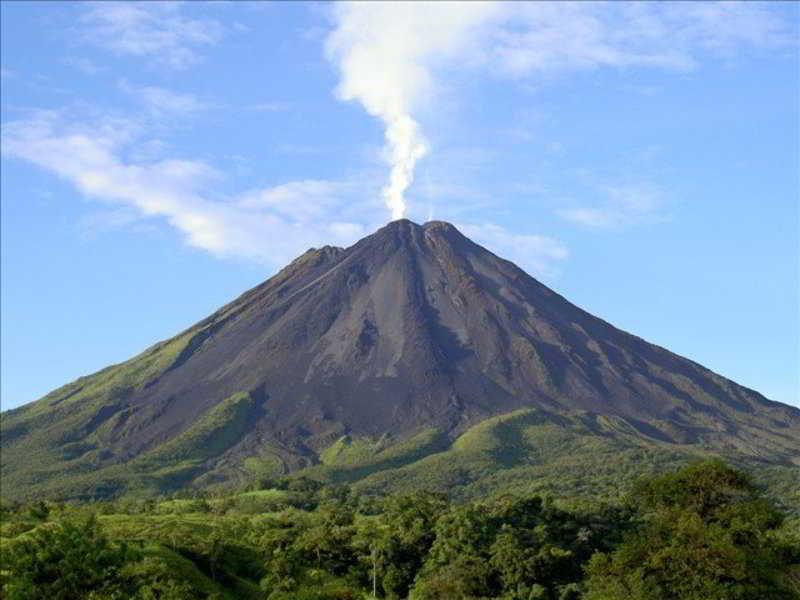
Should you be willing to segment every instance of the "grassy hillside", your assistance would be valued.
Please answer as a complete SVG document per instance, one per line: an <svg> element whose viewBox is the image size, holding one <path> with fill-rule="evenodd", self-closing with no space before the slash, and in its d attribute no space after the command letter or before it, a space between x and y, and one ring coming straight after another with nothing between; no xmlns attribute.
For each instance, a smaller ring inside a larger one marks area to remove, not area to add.
<svg viewBox="0 0 800 600"><path fill-rule="evenodd" d="M209 409L176 436L130 459L114 455L115 441L126 435L126 416L133 409L111 399L125 396L124 388L132 382L156 376L175 360L186 340L178 339L152 349L128 363L112 367L90 378L86 385L80 380L32 404L2 415L2 460L3 498L26 499L38 497L92 499L127 494L154 495L179 488L206 472L212 463L238 441L248 428L256 404L248 393L236 393Z"/></svg>
<svg viewBox="0 0 800 600"><path fill-rule="evenodd" d="M443 491L465 500L509 493L527 494L542 493L561 498L618 500L639 477L657 474L696 460L720 455L719 451L688 445L669 444L644 436L623 420L582 413L565 416L532 409L525 409L488 419L469 429L450 444L431 431L390 447L371 446L368 441L340 440L326 452L327 456L336 456L340 463L304 470L303 474L331 483L353 482L356 489L370 493L385 494L420 490ZM724 456L733 463L753 471L757 480L786 507L800 507L800 467L791 464L777 465L763 464L746 455L729 452ZM358 449L352 455L342 447ZM341 456L348 456L347 464L341 464Z"/></svg>
<svg viewBox="0 0 800 600"><path fill-rule="evenodd" d="M330 484L350 484L360 491L374 495L422 490L443 491L463 500L513 493L542 493L579 502L588 499L617 500L639 476L660 473L698 458L717 456L754 471L759 482L768 486L770 494L786 506L800 506L800 468L790 462L764 462L735 448L669 443L647 435L626 420L579 412L560 414L534 409L523 409L482 421L454 439L432 427L402 440L386 435L376 439L342 436L316 456L305 457L316 464L295 474ZM244 452L231 452L247 432L258 403L247 393L236 393L207 411L178 435L128 461L104 463L96 448L110 445L114 432L125 431L113 423L124 418L115 414L99 425L82 427L91 433L66 443L56 433L74 431L77 425L68 419L55 427L46 425L47 412L36 402L30 410L3 415L3 433L11 432L11 441L3 440L3 498L21 500L41 497L86 499L123 496L146 497L185 488L230 488L286 474L283 449L265 442ZM60 414L70 406L77 407L73 421L86 420L89 411L80 407L102 402L107 392L95 381L92 385L63 391L50 401L52 414ZM128 372L162 368L181 350L177 340L142 356L141 365L123 365L104 375L109 383L124 381ZM13 434L22 427L34 429L32 434L14 440Z"/></svg>
<svg viewBox="0 0 800 600"><path fill-rule="evenodd" d="M190 341L191 335L187 333L155 346L126 362L109 367L93 375L81 378L52 392L36 402L2 413L0 420L0 443L2 447L0 471L4 484L4 497L26 497L37 493L93 496L114 493L123 488L133 474L112 469L107 473L95 473L109 458L109 451L124 424L128 411L124 400L136 389L141 389L172 366Z"/></svg>

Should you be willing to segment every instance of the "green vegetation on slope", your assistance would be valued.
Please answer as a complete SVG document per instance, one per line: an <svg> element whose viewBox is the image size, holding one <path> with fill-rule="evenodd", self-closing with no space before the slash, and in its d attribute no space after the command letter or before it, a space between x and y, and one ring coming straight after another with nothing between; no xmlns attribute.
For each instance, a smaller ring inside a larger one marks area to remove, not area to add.
<svg viewBox="0 0 800 600"><path fill-rule="evenodd" d="M452 443L431 430L396 445L385 447L369 455L363 449L372 447L369 441L348 441L344 450L342 439L326 452L341 462L342 454L349 458L347 465L317 467L301 471L302 475L330 483L352 482L356 489L373 494L406 493L418 490L442 491L464 500L503 494L545 494L578 502L600 498L617 502L639 477L654 475L715 454L694 446L680 446L646 438L621 420L582 413L559 415L533 409L524 409L485 420L467 430ZM729 458L741 467L756 467L758 481L769 486L770 494L786 506L797 508L800 469L793 466L765 466L733 453ZM353 456L346 453L354 446L359 449Z"/></svg>
<svg viewBox="0 0 800 600"><path fill-rule="evenodd" d="M13 497L22 498L45 494L53 497L86 499L107 497L127 493L154 495L179 488L204 472L206 462L219 456L238 441L247 429L256 405L248 393L236 393L211 408L179 435L130 461L105 464L91 452L68 457L46 441L31 449L31 438L26 438L26 443L12 444L3 448L3 466L4 496L11 490L18 491ZM104 433L100 429L81 443L96 448L100 443L87 440L98 440ZM7 468L10 463L18 466L14 472Z"/></svg>
<svg viewBox="0 0 800 600"><path fill-rule="evenodd" d="M432 454L447 449L449 442L446 435L434 429L426 429L407 439L393 444L385 437L375 443L368 440L352 440L348 435L342 438L321 453L322 464L303 471L303 476L316 478L333 483L353 482L386 470L396 469L416 462Z"/></svg>
<svg viewBox="0 0 800 600"><path fill-rule="evenodd" d="M93 375L85 377L54 391L38 401L3 413L0 419L0 442L2 446L2 474L6 494L11 490L33 494L44 492L70 495L71 479L75 480L77 489L87 488L80 481L86 473L99 468L117 433L115 426L124 423L126 415L124 400L134 389L141 389L172 366L191 340L192 335L188 333L156 345L125 363L109 367ZM124 485L125 473L107 476L97 475L97 494L110 493Z"/></svg>
<svg viewBox="0 0 800 600"><path fill-rule="evenodd" d="M791 464L765 463L733 450L721 451L697 445L675 445L648 436L623 419L578 412L564 415L536 409L523 409L481 421L452 441L442 430L426 429L399 441L388 435L373 439L344 436L319 453L319 463L295 474L329 484L350 484L362 492L373 494L406 493L419 490L444 491L463 501L506 493L541 494L572 499L575 503L600 498L616 502L639 476L659 474L697 459L721 456L738 466L754 470L760 484L766 485L771 496L793 511L800 511L800 467ZM92 499L123 496L154 496L183 488L234 487L261 480L268 480L287 472L280 445L263 442L244 452L230 452L246 435L259 407L251 395L237 392L201 415L187 430L131 460L106 463L94 456L97 451L72 450L77 456L66 458L63 448L32 446L32 436L3 446L3 498L10 499L45 497L67 499ZM94 446L104 443L100 439L104 426L75 444Z"/></svg>
<svg viewBox="0 0 800 600"><path fill-rule="evenodd" d="M157 480L159 488L173 488L199 474L204 461L218 456L237 442L249 426L249 419L254 409L254 401L248 393L237 393L224 400L205 413L184 432L131 462L130 467L136 471L148 473Z"/></svg>

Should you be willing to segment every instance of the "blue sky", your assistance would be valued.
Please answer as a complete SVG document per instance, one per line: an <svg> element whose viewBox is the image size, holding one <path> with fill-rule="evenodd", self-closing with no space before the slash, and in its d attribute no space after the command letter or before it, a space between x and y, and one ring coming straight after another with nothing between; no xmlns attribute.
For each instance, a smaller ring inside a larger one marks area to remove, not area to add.
<svg viewBox="0 0 800 600"><path fill-rule="evenodd" d="M309 246L348 245L401 213L420 223L432 218L452 221L475 240L512 260L580 306L630 332L682 354L773 399L800 406L798 338L798 101L798 4L790 3L369 4L255 3L119 4L4 2L2 19L2 408L12 408L171 336L270 275Z"/></svg>

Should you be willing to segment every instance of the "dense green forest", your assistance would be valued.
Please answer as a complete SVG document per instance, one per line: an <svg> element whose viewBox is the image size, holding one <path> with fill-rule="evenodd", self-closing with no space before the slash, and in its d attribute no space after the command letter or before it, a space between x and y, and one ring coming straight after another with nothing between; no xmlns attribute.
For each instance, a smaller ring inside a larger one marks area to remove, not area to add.
<svg viewBox="0 0 800 600"><path fill-rule="evenodd" d="M440 493L419 492L403 495L376 496L303 478L265 480L243 492L70 504L48 502L5 504L2 509L2 597L9 599L194 599L258 598L272 600L352 600L372 597L419 600L496 599L513 600L776 600L800 598L800 521L783 513L746 474L719 462L703 462L639 482L624 501L611 505L598 502L568 503L532 495L498 496L486 501L457 502Z"/></svg>

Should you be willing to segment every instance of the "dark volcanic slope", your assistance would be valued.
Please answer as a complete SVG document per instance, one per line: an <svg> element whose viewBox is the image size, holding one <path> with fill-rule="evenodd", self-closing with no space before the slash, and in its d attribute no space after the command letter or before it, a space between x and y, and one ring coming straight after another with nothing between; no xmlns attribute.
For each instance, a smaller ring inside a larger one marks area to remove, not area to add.
<svg viewBox="0 0 800 600"><path fill-rule="evenodd" d="M16 454L39 448L38 435L49 430L49 455L55 452L91 469L120 464L135 457L161 454L209 461L216 454L186 447L210 446L226 457L256 455L267 446L283 458L313 456L343 434L377 437L387 433L402 438L429 426L453 434L488 416L527 406L560 413L577 410L622 418L642 435L656 440L731 448L754 455L797 458L800 411L771 401L696 364L620 330L578 308L513 265L470 241L448 223L434 221L422 226L403 220L392 223L347 249L327 247L308 251L275 276L177 337L156 346L131 361L64 387L30 406L3 415L4 471L18 471Z"/></svg>

